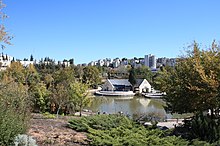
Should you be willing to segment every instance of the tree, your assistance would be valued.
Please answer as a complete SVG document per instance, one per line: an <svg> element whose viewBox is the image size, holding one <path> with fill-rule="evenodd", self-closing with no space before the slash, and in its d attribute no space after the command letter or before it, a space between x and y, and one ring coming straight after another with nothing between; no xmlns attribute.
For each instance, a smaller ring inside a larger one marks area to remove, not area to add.
<svg viewBox="0 0 220 146"><path fill-rule="evenodd" d="M24 134L28 128L28 124L30 116L30 107L29 96L27 90L27 88L21 84L11 81L1 80L0 83L0 134L0 145L11 145L14 140L15 136L19 134Z"/></svg>
<svg viewBox="0 0 220 146"><path fill-rule="evenodd" d="M169 71L165 69L162 71L160 77L155 80L160 82L160 90L166 92L167 96L163 98L167 101L168 110L172 112L184 113L191 112L201 112L205 111L210 110L213 117L214 111L219 112L220 104L220 96L219 92L220 84L220 50L218 46L213 41L212 48L205 50L201 50L196 42L194 42L192 51L188 51L186 56L180 59L174 69L169 68Z"/></svg>
<svg viewBox="0 0 220 146"><path fill-rule="evenodd" d="M30 60L30 61L34 61L33 55L31 53Z"/></svg>
<svg viewBox="0 0 220 146"><path fill-rule="evenodd" d="M80 116L82 115L82 111L84 107L89 105L91 103L92 99L92 97L89 97L88 94L88 89L87 85L80 82L75 82L70 85L69 92L70 97L73 104L79 111L80 112Z"/></svg>
<svg viewBox="0 0 220 146"><path fill-rule="evenodd" d="M47 85L51 87L50 88L52 95L51 105L54 104L55 104L57 111L57 118L61 108L65 108L67 106L71 104L69 97L68 90L69 87L71 83L73 83L75 81L74 72L73 68L69 67L65 68L64 68L57 71L53 74L52 78L49 76L48 75ZM52 81L52 86L51 84Z"/></svg>
<svg viewBox="0 0 220 146"><path fill-rule="evenodd" d="M83 70L83 75L82 79L83 83L89 85L90 87L97 88L98 84L102 83L101 82L100 74L98 69L96 67L92 66L86 66Z"/></svg>
<svg viewBox="0 0 220 146"><path fill-rule="evenodd" d="M68 93L67 86L66 82L61 82L59 83L55 86L52 88L52 102L55 103L56 107L57 111L56 109L57 119L60 112L60 109L65 107L68 103L70 103L69 95Z"/></svg>
<svg viewBox="0 0 220 146"><path fill-rule="evenodd" d="M136 74L133 67L132 67L130 71L129 72L129 82L132 84L133 88L136 83Z"/></svg>
<svg viewBox="0 0 220 146"><path fill-rule="evenodd" d="M70 84L70 83L75 81L75 73L74 69L70 67L65 67L67 68L62 68L54 73L53 74L54 83L55 85L59 83L64 81L68 83L66 84Z"/></svg>
<svg viewBox="0 0 220 146"><path fill-rule="evenodd" d="M32 98L32 100L34 104L34 110L40 112L44 113L48 109L49 99L50 92L47 89L45 84L41 82L41 83L36 84L36 85L31 88L30 89L30 95L34 96Z"/></svg>
<svg viewBox="0 0 220 146"><path fill-rule="evenodd" d="M70 65L74 65L74 59L72 58L73 59L69 59Z"/></svg>
<svg viewBox="0 0 220 146"><path fill-rule="evenodd" d="M150 83L152 84L153 83L152 78L153 78L153 74L150 69L151 68L144 66L140 66L142 67L135 68L134 71L137 77L137 78L141 78L145 79Z"/></svg>
<svg viewBox="0 0 220 146"><path fill-rule="evenodd" d="M4 74L9 77L11 77L15 80L14 81L19 83L24 84L26 83L25 76L26 78L25 73L25 69L21 64L20 62L12 62L10 66L10 67L7 68L5 73Z"/></svg>
<svg viewBox="0 0 220 146"><path fill-rule="evenodd" d="M3 0L0 0L0 16L1 20L0 27L0 38L1 48L4 49L5 47L5 45L3 44L11 45L10 41L12 38L8 33L5 28L4 24L3 23L4 19L8 17L7 16L3 11L3 9L6 5L1 1Z"/></svg>
<svg viewBox="0 0 220 146"><path fill-rule="evenodd" d="M83 76L83 67L81 66L76 66L74 67L75 77L76 77L78 81L82 82Z"/></svg>

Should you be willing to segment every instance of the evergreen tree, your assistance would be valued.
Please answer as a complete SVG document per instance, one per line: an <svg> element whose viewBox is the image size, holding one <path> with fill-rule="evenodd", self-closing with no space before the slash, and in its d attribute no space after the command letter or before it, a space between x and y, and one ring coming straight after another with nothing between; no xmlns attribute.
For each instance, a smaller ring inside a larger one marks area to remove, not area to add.
<svg viewBox="0 0 220 146"><path fill-rule="evenodd" d="M31 53L30 60L30 61L34 61L33 55Z"/></svg>
<svg viewBox="0 0 220 146"><path fill-rule="evenodd" d="M133 88L136 83L136 74L134 68L132 67L129 73L129 82L132 84Z"/></svg>

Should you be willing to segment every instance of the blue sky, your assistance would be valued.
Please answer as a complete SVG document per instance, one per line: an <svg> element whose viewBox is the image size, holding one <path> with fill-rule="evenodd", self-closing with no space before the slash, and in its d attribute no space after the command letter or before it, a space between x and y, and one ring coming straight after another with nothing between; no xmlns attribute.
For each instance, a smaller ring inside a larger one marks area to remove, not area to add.
<svg viewBox="0 0 220 146"><path fill-rule="evenodd" d="M9 17L4 22L8 30L14 37L12 46L7 46L5 53L20 59L29 58L32 53L35 59L43 58L47 56L59 60L74 58L76 64L81 63L87 63L91 61L106 58L123 58L144 57L145 54L154 54L158 57L176 57L189 45L195 40L204 47L208 47L215 38L218 43L220 39L220 21L219 17L220 11L219 7L220 5L220 0L62 0L2 0L8 6L3 10Z"/></svg>

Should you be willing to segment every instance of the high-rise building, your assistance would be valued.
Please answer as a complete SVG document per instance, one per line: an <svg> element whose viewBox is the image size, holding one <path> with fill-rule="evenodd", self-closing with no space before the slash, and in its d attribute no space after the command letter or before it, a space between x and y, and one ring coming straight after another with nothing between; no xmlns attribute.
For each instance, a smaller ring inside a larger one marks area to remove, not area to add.
<svg viewBox="0 0 220 146"><path fill-rule="evenodd" d="M146 66L152 69L156 69L156 59L155 55L149 54L150 55L145 55L144 62L145 62L145 66Z"/></svg>

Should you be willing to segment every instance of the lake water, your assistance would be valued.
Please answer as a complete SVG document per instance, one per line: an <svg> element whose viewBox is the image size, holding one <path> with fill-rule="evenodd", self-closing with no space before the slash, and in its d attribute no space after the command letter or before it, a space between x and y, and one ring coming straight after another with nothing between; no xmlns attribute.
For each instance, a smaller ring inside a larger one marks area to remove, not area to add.
<svg viewBox="0 0 220 146"><path fill-rule="evenodd" d="M111 97L99 96L95 96L93 101L90 107L87 108L91 110L94 112L98 112L102 113L104 112L108 114L112 114L120 112L122 112L127 115L127 114L131 116L134 114L148 114L153 113L160 116L161 117L171 118L172 117L171 115L166 113L164 109L164 107L165 103L160 99L150 99L142 97L131 97L133 98L127 97Z"/></svg>

